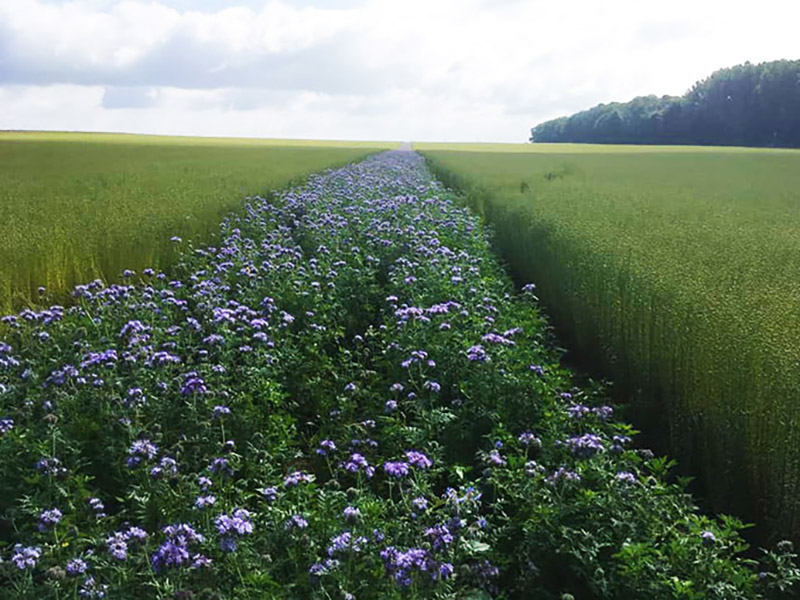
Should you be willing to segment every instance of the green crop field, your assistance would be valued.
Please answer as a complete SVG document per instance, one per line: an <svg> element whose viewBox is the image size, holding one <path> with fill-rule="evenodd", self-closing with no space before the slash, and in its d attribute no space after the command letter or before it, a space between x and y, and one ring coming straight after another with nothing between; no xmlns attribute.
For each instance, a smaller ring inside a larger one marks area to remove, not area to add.
<svg viewBox="0 0 800 600"><path fill-rule="evenodd" d="M74 284L98 277L115 281L121 270L168 265L176 255L169 237L206 238L226 212L240 205L244 196L266 193L326 167L339 166L394 144L310 141L169 137L133 135L9 132L0 134L0 314L38 300L38 286L47 287L50 301L60 299Z"/></svg>
<svg viewBox="0 0 800 600"><path fill-rule="evenodd" d="M565 340L617 382L619 393L634 396L632 408L638 422L667 433L671 450L687 471L700 475L705 495L716 507L769 521L773 531L800 533L800 251L800 152L789 150L568 145L468 145L416 144L447 184L467 190L471 202L495 228L497 245L519 278L537 282L539 293Z"/></svg>

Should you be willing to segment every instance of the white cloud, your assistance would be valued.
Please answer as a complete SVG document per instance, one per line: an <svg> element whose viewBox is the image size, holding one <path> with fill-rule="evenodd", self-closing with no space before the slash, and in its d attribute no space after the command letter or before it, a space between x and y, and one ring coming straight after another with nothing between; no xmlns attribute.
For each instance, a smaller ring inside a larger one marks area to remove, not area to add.
<svg viewBox="0 0 800 600"><path fill-rule="evenodd" d="M678 94L717 68L742 62L800 57L800 45L793 29L800 16L800 3L762 0L757 9L718 0L674 0L667 6L631 0L588 1L492 0L373 0L222 2L79 0L67 3L38 0L0 0L0 128L34 128L136 131L158 133L380 139L524 141L534 123L603 102L628 99L637 94Z"/></svg>

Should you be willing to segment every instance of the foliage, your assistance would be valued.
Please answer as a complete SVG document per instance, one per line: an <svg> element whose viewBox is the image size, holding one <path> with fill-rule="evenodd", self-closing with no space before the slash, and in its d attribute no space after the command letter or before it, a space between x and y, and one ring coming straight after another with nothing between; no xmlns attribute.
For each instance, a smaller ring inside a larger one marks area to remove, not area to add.
<svg viewBox="0 0 800 600"><path fill-rule="evenodd" d="M388 145L377 143L375 149L360 143L303 142L123 135L0 132L0 280L0 313L48 301L62 301L75 284L98 278L112 278L124 268L139 269L149 265L168 268L177 257L169 236L206 240L224 214L241 205L242 197L282 187L322 168L341 165ZM37 290L41 286L48 290L45 299Z"/></svg>
<svg viewBox="0 0 800 600"><path fill-rule="evenodd" d="M466 189L473 205L496 228L496 245L519 279L538 281L539 293L559 334L588 367L613 379L616 395L631 401L631 418L657 448L669 449L685 473L699 476L692 487L715 509L759 522L758 538L788 534L800 540L800 419L799 415L800 311L797 301L800 277L798 194L800 187L800 153L793 150L640 149L610 146L607 151L558 145L559 152L467 152L425 151L446 183Z"/></svg>
<svg viewBox="0 0 800 600"><path fill-rule="evenodd" d="M684 144L793 147L800 147L800 115L796 108L800 103L800 61L779 60L756 64L746 63L717 71L703 81L697 82L683 97L663 96L642 96L625 103L601 104L585 111L539 124L531 130L531 142L578 142L624 144Z"/></svg>
<svg viewBox="0 0 800 600"><path fill-rule="evenodd" d="M174 280L156 272L128 273L122 284L78 286L78 305L7 317L8 334L0 349L0 471L3 559L0 583L8 598L112 597L117 598L558 598L569 593L581 598L761 598L798 580L790 547L765 556L763 579L742 556L741 523L700 517L679 485L667 482L668 462L632 445L633 429L618 421L598 390L575 388L551 346L530 285L517 295L492 254L480 224L428 175L420 158L410 153L389 153L316 178L269 201L258 198L222 223L219 245L185 253Z"/></svg>

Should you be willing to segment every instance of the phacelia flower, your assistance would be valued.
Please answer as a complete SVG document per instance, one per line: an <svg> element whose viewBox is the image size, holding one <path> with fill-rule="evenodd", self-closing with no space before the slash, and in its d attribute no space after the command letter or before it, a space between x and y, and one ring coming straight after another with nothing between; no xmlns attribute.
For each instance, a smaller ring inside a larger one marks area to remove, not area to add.
<svg viewBox="0 0 800 600"><path fill-rule="evenodd" d="M251 519L250 512L243 508L238 508L231 514L221 514L215 520L215 525L220 535L220 546L223 551L235 551L237 546L236 541L238 537L251 534L254 528Z"/></svg>
<svg viewBox="0 0 800 600"><path fill-rule="evenodd" d="M14 547L14 553L12 556L11 560L15 567L20 570L33 569L41 557L42 551L40 547L32 547L24 546L20 544L16 544Z"/></svg>
<svg viewBox="0 0 800 600"><path fill-rule="evenodd" d="M405 454L408 463L415 467L419 469L426 469L430 468L433 464L431 460L423 453L418 451L407 451Z"/></svg>
<svg viewBox="0 0 800 600"><path fill-rule="evenodd" d="M285 525L285 529L289 531L296 530L305 530L308 526L308 522L303 516L299 515L294 515L286 521Z"/></svg>
<svg viewBox="0 0 800 600"><path fill-rule="evenodd" d="M71 576L75 576L80 575L86 572L88 568L86 561L80 558L75 558L68 561L66 565L66 571L67 575Z"/></svg>
<svg viewBox="0 0 800 600"><path fill-rule="evenodd" d="M383 468L387 475L394 478L401 478L406 476L409 472L409 467L408 463L404 462L396 461L388 461L383 464Z"/></svg>
<svg viewBox="0 0 800 600"><path fill-rule="evenodd" d="M42 512L39 517L38 529L43 532L47 531L59 523L63 515L58 508L53 508Z"/></svg>

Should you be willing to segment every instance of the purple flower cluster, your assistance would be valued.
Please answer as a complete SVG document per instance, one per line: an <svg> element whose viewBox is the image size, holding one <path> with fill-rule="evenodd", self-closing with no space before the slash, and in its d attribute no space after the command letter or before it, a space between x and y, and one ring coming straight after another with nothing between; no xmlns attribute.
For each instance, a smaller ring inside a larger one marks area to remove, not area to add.
<svg viewBox="0 0 800 600"><path fill-rule="evenodd" d="M367 538L360 536L356 537L349 531L345 531L340 534L333 537L330 541L327 551L328 556L332 558L336 556L348 553L359 553L368 542Z"/></svg>
<svg viewBox="0 0 800 600"><path fill-rule="evenodd" d="M544 480L552 486L562 482L571 483L577 483L581 481L581 477L578 473L569 470L564 467L560 467Z"/></svg>
<svg viewBox="0 0 800 600"><path fill-rule="evenodd" d="M314 476L304 472L300 471L296 471L291 473L284 478L284 487L289 488L294 487L304 483L310 483L314 481Z"/></svg>
<svg viewBox="0 0 800 600"><path fill-rule="evenodd" d="M39 517L38 530L44 532L49 530L59 523L63 515L58 508L53 508L42 512Z"/></svg>
<svg viewBox="0 0 800 600"><path fill-rule="evenodd" d="M320 442L319 447L315 451L317 455L322 456L326 456L336 450L336 446L334 442L328 439L325 439Z"/></svg>
<svg viewBox="0 0 800 600"><path fill-rule="evenodd" d="M447 579L452 576L454 569L452 564L435 560L424 548L409 548L403 552L392 546L388 546L379 553L388 574L392 576L397 584L402 587L409 587L413 582L413 573L422 573L432 580Z"/></svg>
<svg viewBox="0 0 800 600"><path fill-rule="evenodd" d="M3 436L13 430L14 426L14 420L10 418L4 418L0 420L0 436Z"/></svg>
<svg viewBox="0 0 800 600"><path fill-rule="evenodd" d="M409 471L409 464L401 461L388 461L383 464L384 472L391 478L399 479L408 475Z"/></svg>
<svg viewBox="0 0 800 600"><path fill-rule="evenodd" d="M605 448L601 438L595 434L588 433L578 436L574 436L567 439L564 444L575 456L583 458L588 458L598 453L603 452Z"/></svg>
<svg viewBox="0 0 800 600"><path fill-rule="evenodd" d="M198 568L208 565L210 560L202 554L196 553L192 554L191 546L195 544L201 544L205 541L204 536L196 532L190 524L180 523L164 527L165 540L150 557L151 564L156 573L165 568L176 568L187 565L191 568Z"/></svg>
<svg viewBox="0 0 800 600"><path fill-rule="evenodd" d="M424 536L431 540L432 548L436 551L440 551L444 549L452 543L454 539L453 535L445 524L438 524L432 527L428 528L424 531Z"/></svg>
<svg viewBox="0 0 800 600"><path fill-rule="evenodd" d="M220 514L214 521L217 530L220 535L220 546L223 551L234 552L237 547L237 538L251 534L254 529L250 512L244 508L240 508L235 510L232 514Z"/></svg>
<svg viewBox="0 0 800 600"><path fill-rule="evenodd" d="M11 560L15 567L20 570L33 569L36 565L41 557L42 551L40 547L34 547L24 546L20 544L16 544L14 547L14 551Z"/></svg>
<svg viewBox="0 0 800 600"><path fill-rule="evenodd" d="M130 469L138 465L144 460L152 460L158 454L158 447L149 440L144 438L134 441L131 445L129 451L129 455L126 461L126 464Z"/></svg>
<svg viewBox="0 0 800 600"><path fill-rule="evenodd" d="M431 460L423 453L418 451L410 450L405 452L405 457L409 464L417 468L422 470L430 468L433 464Z"/></svg>
<svg viewBox="0 0 800 600"><path fill-rule="evenodd" d="M361 453L352 453L348 459L348 460L343 463L344 470L350 473L357 473L362 470L368 478L372 477L375 471L374 467L370 466L366 458Z"/></svg>
<svg viewBox="0 0 800 600"><path fill-rule="evenodd" d="M489 361L489 357L485 349L482 344L478 344L470 347L467 351L467 357L469 361L474 362L485 362Z"/></svg>
<svg viewBox="0 0 800 600"><path fill-rule="evenodd" d="M128 559L129 544L136 541L143 542L147 537L147 532L138 527L130 527L126 529L118 531L106 539L106 545L111 555L116 559L122 561Z"/></svg>
<svg viewBox="0 0 800 600"><path fill-rule="evenodd" d="M308 521L301 515L294 515L286 521L284 526L287 531L302 530L306 529L308 526Z"/></svg>

